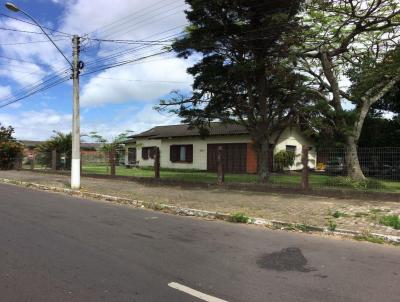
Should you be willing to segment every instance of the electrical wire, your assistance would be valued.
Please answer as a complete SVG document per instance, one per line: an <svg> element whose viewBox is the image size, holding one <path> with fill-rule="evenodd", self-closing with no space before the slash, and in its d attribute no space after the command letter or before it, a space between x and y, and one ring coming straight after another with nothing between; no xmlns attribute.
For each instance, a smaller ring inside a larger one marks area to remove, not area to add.
<svg viewBox="0 0 400 302"><path fill-rule="evenodd" d="M8 15L3 13L0 13L0 17L1 16L11 19L15 20L28 24L36 26L38 25L34 23L29 21L18 18L11 16ZM44 26L41 26L45 29L50 30L48 31L59 33L69 37L72 37L72 35L61 31L55 30L55 29Z"/></svg>
<svg viewBox="0 0 400 302"><path fill-rule="evenodd" d="M5 46L22 45L27 44L44 43L48 43L52 41L47 40L40 40L38 41L31 41L23 42L7 43L0 43L0 46ZM55 39L57 40L52 40L55 42L61 41L65 41L65 39Z"/></svg>
<svg viewBox="0 0 400 302"><path fill-rule="evenodd" d="M64 77L66 78L59 79L56 81L50 84L35 90L30 92L23 96L17 98L4 104L2 104L1 103L0 108L3 108L19 101L33 95L37 93L42 92L60 84L65 82L69 80L69 77Z"/></svg>

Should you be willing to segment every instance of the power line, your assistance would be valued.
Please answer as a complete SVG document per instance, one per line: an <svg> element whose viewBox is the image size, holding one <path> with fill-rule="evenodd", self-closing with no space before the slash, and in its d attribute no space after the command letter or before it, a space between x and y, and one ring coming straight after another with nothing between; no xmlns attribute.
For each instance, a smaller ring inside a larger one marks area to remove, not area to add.
<svg viewBox="0 0 400 302"><path fill-rule="evenodd" d="M42 87L39 89L33 91L21 97L20 97L8 102L5 104L0 105L0 108L3 108L19 101L33 95L37 93L42 92L60 84L65 82L69 80L69 77L65 77L67 78L59 79L59 80L54 82L49 85Z"/></svg>
<svg viewBox="0 0 400 302"><path fill-rule="evenodd" d="M34 34L45 35L44 33L40 32L36 32L24 30L15 29L11 28L8 28L0 27L0 30L16 32L28 34ZM57 35L52 35L55 37L63 37L65 36Z"/></svg>
<svg viewBox="0 0 400 302"><path fill-rule="evenodd" d="M136 20L133 17L139 13L155 7L159 4L166 1L167 0L161 0L144 8L134 12L124 17L102 26L95 30L87 34L90 35L96 33L107 31L116 26L118 27L127 22L128 19L129 23L132 19ZM151 13L153 11L151 11L147 13ZM117 24L117 23L122 23L118 25ZM174 3L168 3L170 4L168 5L172 4Z"/></svg>
<svg viewBox="0 0 400 302"><path fill-rule="evenodd" d="M15 20L28 24L32 25L37 26L35 23L25 20L21 19L11 16L8 15L3 13L0 13L0 17L1 16L11 19ZM59 33L69 37L73 35L60 31L44 26L41 26L44 28L50 31Z"/></svg>
<svg viewBox="0 0 400 302"><path fill-rule="evenodd" d="M188 84L191 82L178 81L174 81L156 80L147 80L129 79L114 78L98 76L95 78L110 80L120 81L137 82L146 82L163 83L177 83L184 84Z"/></svg>
<svg viewBox="0 0 400 302"><path fill-rule="evenodd" d="M38 41L31 41L23 42L7 43L0 43L0 46L5 46L22 45L27 44L44 43L48 43L51 41L47 40L40 40ZM63 41L66 39L58 39L56 40L52 40L56 42L59 41Z"/></svg>

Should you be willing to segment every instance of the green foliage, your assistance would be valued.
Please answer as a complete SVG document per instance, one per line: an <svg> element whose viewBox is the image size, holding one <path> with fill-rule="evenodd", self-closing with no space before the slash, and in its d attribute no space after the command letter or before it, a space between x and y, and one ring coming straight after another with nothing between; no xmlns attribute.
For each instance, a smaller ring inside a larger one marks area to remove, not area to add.
<svg viewBox="0 0 400 302"><path fill-rule="evenodd" d="M373 243L381 244L385 243L385 240L382 238L381 238L374 236L366 234L367 235L359 235L354 237L355 240L362 241L367 241Z"/></svg>
<svg viewBox="0 0 400 302"><path fill-rule="evenodd" d="M316 106L322 110L323 116L317 116L312 122L318 130L322 143L333 141L348 144L353 136L357 143L359 131L365 117L365 111L370 111L370 105L381 103L372 110L377 108L393 110L398 109L398 94L392 92L399 85L400 57L400 50L398 46L398 35L400 15L400 2L396 0L377 1L373 0L338 0L334 1L318 0L311 0L306 2L306 7L302 24L305 29L302 33L303 42L299 50L300 61L300 69L310 74L310 89L314 89L316 94L321 96ZM343 106L345 100L355 105L350 111ZM350 79L351 84L350 90L345 83L344 78ZM368 137L375 137L366 131ZM389 97L382 102L385 95ZM362 141L367 141L367 136Z"/></svg>
<svg viewBox="0 0 400 302"><path fill-rule="evenodd" d="M127 140L129 135L132 132L128 130L122 133L121 133L115 137L110 141L107 140L107 139L100 135L96 132L90 132L87 136L93 139L100 144L100 151L106 152L107 153L116 150Z"/></svg>
<svg viewBox="0 0 400 302"><path fill-rule="evenodd" d="M348 216L344 213L342 212L336 210L336 211L331 214L332 217L337 218Z"/></svg>
<svg viewBox="0 0 400 302"><path fill-rule="evenodd" d="M282 171L285 169L283 168L287 168L293 165L295 160L296 155L295 153L291 151L282 150L280 151L274 155L274 160L275 166L278 171Z"/></svg>
<svg viewBox="0 0 400 302"><path fill-rule="evenodd" d="M10 126L6 128L0 124L0 169L11 169L14 167L14 163L17 157L22 155L23 146L15 140L16 139L12 136L14 132L14 128Z"/></svg>
<svg viewBox="0 0 400 302"><path fill-rule="evenodd" d="M334 232L336 229L337 225L333 220L329 220L328 229L329 231Z"/></svg>
<svg viewBox="0 0 400 302"><path fill-rule="evenodd" d="M249 217L242 213L236 213L231 215L230 220L231 222L240 223L247 223L249 221Z"/></svg>
<svg viewBox="0 0 400 302"><path fill-rule="evenodd" d="M293 71L297 60L292 54L293 46L299 42L298 29L298 15L302 2L298 0L262 1L257 0L239 1L223 0L219 1L197 0L186 0L190 8L185 13L190 24L184 37L177 40L173 46L179 57L201 56L195 65L189 68L188 72L194 77L193 91L189 96L176 92L171 99L160 101L159 111L167 109L183 118L184 122L200 129L201 133L207 134L210 121L218 120L223 122L239 124L247 128L254 142L255 149L259 156L259 166L260 176L267 173L267 153L261 149L272 142L272 134L278 132L292 123L295 117L301 116L302 109L312 98L302 84L304 80L303 74Z"/></svg>
<svg viewBox="0 0 400 302"><path fill-rule="evenodd" d="M66 169L70 169L71 165L72 145L72 134L70 133L65 134L65 133L54 131L54 135L49 139L40 145L36 147L37 152L38 150L39 155L37 159L40 164L50 167L52 159L52 151L56 149L57 155L57 170L62 168ZM64 162L61 161L61 157L65 158Z"/></svg>
<svg viewBox="0 0 400 302"><path fill-rule="evenodd" d="M380 218L379 223L386 226L389 226L395 229L399 230L400 228L400 219L399 215L388 215Z"/></svg>
<svg viewBox="0 0 400 302"><path fill-rule="evenodd" d="M379 180L368 178L364 180L358 181L353 180L349 177L337 176L338 177L334 177L328 178L326 180L325 185L333 187L340 187L356 189L361 190L380 190L385 189L385 185L381 182Z"/></svg>

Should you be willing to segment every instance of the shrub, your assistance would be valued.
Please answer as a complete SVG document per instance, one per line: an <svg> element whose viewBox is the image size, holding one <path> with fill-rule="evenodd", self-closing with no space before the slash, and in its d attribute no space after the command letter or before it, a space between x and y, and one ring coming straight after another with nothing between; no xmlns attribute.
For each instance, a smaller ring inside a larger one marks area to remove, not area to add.
<svg viewBox="0 0 400 302"><path fill-rule="evenodd" d="M353 180L349 177L339 176L335 176L337 177L330 177L327 179L325 184L328 186L339 187L343 187L357 189L361 190L376 189L384 189L385 187L383 183L375 179L370 179L368 178L364 180L360 181L355 181Z"/></svg>
<svg viewBox="0 0 400 302"><path fill-rule="evenodd" d="M15 141L6 141L4 142L0 142L0 169L4 170L5 169L12 169L14 166L15 160L21 155L22 151L22 145L19 143Z"/></svg>
<svg viewBox="0 0 400 302"><path fill-rule="evenodd" d="M395 229L400 229L400 219L398 215L388 215L380 218L379 223L383 225L392 227Z"/></svg>
<svg viewBox="0 0 400 302"><path fill-rule="evenodd" d="M236 214L232 214L231 217L230 221L232 222L239 223L247 223L249 221L249 217L242 213L234 213Z"/></svg>
<svg viewBox="0 0 400 302"><path fill-rule="evenodd" d="M283 171L284 168L287 168L293 165L294 163L295 157L295 153L290 151L280 150L282 151L280 151L274 155L274 161L277 171Z"/></svg>
<svg viewBox="0 0 400 302"><path fill-rule="evenodd" d="M331 220L329 220L328 229L329 231L334 232L336 230L337 224Z"/></svg>
<svg viewBox="0 0 400 302"><path fill-rule="evenodd" d="M344 213L339 211L336 211L332 213L331 216L335 218L338 218L348 216Z"/></svg>

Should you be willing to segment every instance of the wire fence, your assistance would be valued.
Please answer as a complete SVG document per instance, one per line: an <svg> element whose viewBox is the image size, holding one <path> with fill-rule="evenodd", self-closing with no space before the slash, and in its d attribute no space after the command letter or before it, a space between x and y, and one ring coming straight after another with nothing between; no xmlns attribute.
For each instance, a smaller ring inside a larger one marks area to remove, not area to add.
<svg viewBox="0 0 400 302"><path fill-rule="evenodd" d="M298 151L294 154L292 163L282 162L276 154L268 157L269 172L267 181L265 185L293 188L329 190L354 190L392 192L400 193L400 147L382 148L359 148L356 156L343 148L315 150L311 155L309 148L304 147L302 151ZM222 146L219 154L218 148L213 149L217 154L203 154L217 162L207 167L212 169L197 170L192 168L198 158L194 157L191 163L177 162L171 167L169 154L161 154L156 148L144 161L139 151L132 159L132 154L120 149L113 152L89 151L82 151L81 158L81 169L83 175L104 175L137 178L159 178L163 180L170 180L186 182L255 184L260 183L260 177L257 173L260 165L259 161L253 159L240 148L231 148L228 154ZM20 158L20 164L14 166L17 168L40 171L52 170L62 172L70 171L70 154L54 152L34 152ZM350 165L349 162L354 158L358 159L359 164ZM351 171L358 171L358 178L352 177ZM249 168L251 172L242 171Z"/></svg>

